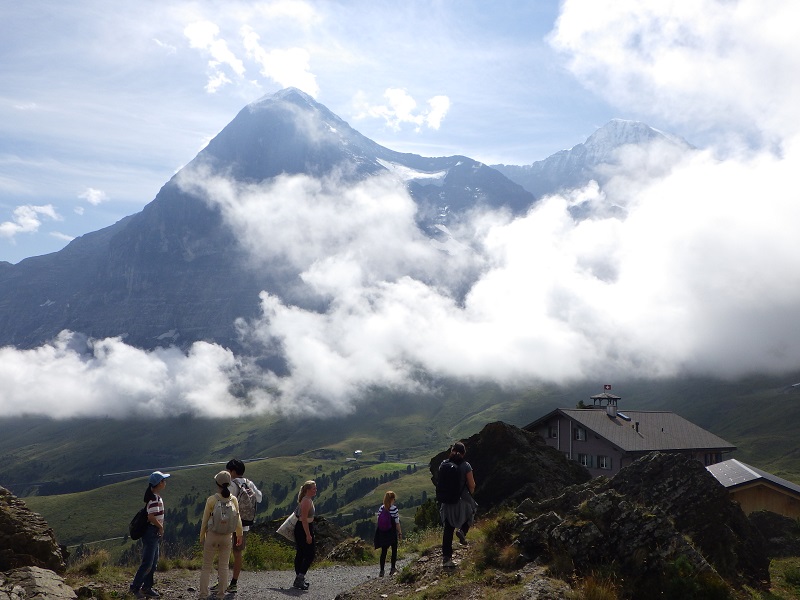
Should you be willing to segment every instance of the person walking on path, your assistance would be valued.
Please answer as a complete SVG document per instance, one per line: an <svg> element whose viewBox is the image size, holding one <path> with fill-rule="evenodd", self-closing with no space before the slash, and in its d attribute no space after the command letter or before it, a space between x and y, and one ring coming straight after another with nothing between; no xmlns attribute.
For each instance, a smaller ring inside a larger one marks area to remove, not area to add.
<svg viewBox="0 0 800 600"><path fill-rule="evenodd" d="M210 576L215 555L217 554L219 583L216 592L218 598L224 598L227 586L229 561L232 548L232 544L241 545L243 533L237 498L230 493L231 479L229 471L220 471L214 478L219 491L207 498L200 531L200 542L203 547L203 559L200 580L200 599L204 600L208 597Z"/></svg>
<svg viewBox="0 0 800 600"><path fill-rule="evenodd" d="M243 566L243 554L246 548L250 527L254 523L245 512L245 503L252 501L254 514L255 505L262 500L263 494L252 481L244 478L245 464L241 460L233 458L226 465L226 469L230 474L232 481L231 489L232 495L236 497L240 507L243 528L242 541L240 545L233 544L233 571L231 580L227 588L227 592L234 593L238 591L238 580ZM216 592L220 583L216 583L211 589Z"/></svg>
<svg viewBox="0 0 800 600"><path fill-rule="evenodd" d="M148 524L142 538L142 561L129 588L130 592L138 598L157 598L161 595L153 588L154 582L154 574L157 568L159 557L159 546L164 533L164 504L160 494L166 486L166 479L171 476L155 470L149 477L147 490L144 495L144 501L146 505Z"/></svg>
<svg viewBox="0 0 800 600"><path fill-rule="evenodd" d="M294 588L305 590L309 589L309 583L305 579L308 570L315 557L316 549L314 530L314 520L315 510L313 502L317 489L315 481L309 480L302 485L298 495L298 505L295 513L298 517L298 521L295 526L294 535L296 546L296 553L294 563L296 576L293 584Z"/></svg>
<svg viewBox="0 0 800 600"><path fill-rule="evenodd" d="M460 494L456 503L449 503L443 502L440 507L440 516L443 527L442 552L444 568L456 566L452 559L453 551L453 536L455 532L461 544L467 544L466 537L468 531L474 521L477 505L472 496L476 487L472 466L465 460L466 448L462 442L457 442L452 445L449 457L442 464L448 461L458 466L458 473ZM442 468L440 464L440 474Z"/></svg>
<svg viewBox="0 0 800 600"><path fill-rule="evenodd" d="M392 491L387 491L384 496L383 503L379 508L374 542L374 548L381 548L379 577L383 577L385 572L385 564L388 550L391 546L390 577L396 573L396 566L398 542L402 535L399 511L395 504L396 494Z"/></svg>

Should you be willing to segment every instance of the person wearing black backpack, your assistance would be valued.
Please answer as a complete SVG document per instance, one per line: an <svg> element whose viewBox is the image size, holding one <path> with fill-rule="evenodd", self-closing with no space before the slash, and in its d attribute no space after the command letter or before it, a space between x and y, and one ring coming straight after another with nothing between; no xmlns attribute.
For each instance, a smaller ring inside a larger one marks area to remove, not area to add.
<svg viewBox="0 0 800 600"><path fill-rule="evenodd" d="M157 598L161 595L153 588L154 580L154 574L157 568L159 557L159 548L164 532L164 504L161 494L166 486L166 481L171 475L156 471L149 476L147 488L144 495L144 500L147 517L147 525L141 538L142 542L142 561L129 588L130 592L137 598Z"/></svg>
<svg viewBox="0 0 800 600"><path fill-rule="evenodd" d="M449 458L444 460L440 465L438 472L439 476L437 480L437 499L441 502L440 509L440 516L443 527L442 552L443 558L443 566L448 568L455 567L452 557L453 553L453 535L457 535L462 544L466 544L466 534L473 523L477 505L472 496L475 490L475 481L472 466L465 460L466 448L462 442L455 442L451 448ZM451 478L453 483L447 485L456 485L455 490L447 490L441 489L443 483ZM454 472L453 478L446 476L445 471Z"/></svg>

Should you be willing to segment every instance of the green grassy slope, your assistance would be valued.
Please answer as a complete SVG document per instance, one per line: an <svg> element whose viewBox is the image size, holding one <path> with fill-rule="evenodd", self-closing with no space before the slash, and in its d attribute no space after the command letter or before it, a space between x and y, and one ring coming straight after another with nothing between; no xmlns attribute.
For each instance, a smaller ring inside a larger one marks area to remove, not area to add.
<svg viewBox="0 0 800 600"><path fill-rule="evenodd" d="M601 384L583 383L567 387L544 386L521 391L501 390L491 386L442 385L436 395L406 397L380 393L351 414L328 419L292 420L271 416L245 420L216 421L184 417L157 421L92 419L57 421L39 418L0 419L0 485L35 482L56 479L85 478L96 485L114 480L98 476L103 473L145 469L92 491L48 497L29 497L29 505L47 518L65 544L124 535L127 523L141 502L146 472L152 469L213 462L222 463L175 470L165 495L168 507L186 502L189 514L213 489L212 477L231 456L268 458L248 463L247 475L269 493L273 485L292 487L306 479L352 466L347 460L355 450L363 450L362 470L346 475L339 484L338 494L372 470L377 477L389 464L375 464L380 453L401 463L417 461L418 472L376 486L338 510L352 512L378 506L386 489L397 491L400 500L433 492L426 466L429 459L454 439L467 437L496 419L523 426L555 407L571 407L601 390ZM800 449L796 432L800 423L800 390L791 385L800 381L800 375L758 377L729 383L696 378L658 381L628 381L614 386L613 392L621 396L620 409L671 410L724 438L739 448L734 457L795 482L800 482ZM265 512L289 504L291 499L270 497ZM87 519L86 506L102 507ZM320 494L320 502L335 491L329 488Z"/></svg>

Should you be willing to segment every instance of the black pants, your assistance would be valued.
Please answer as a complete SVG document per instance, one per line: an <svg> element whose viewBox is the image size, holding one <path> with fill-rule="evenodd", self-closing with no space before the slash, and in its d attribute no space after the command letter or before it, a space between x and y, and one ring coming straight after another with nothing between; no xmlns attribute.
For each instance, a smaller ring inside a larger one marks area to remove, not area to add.
<svg viewBox="0 0 800 600"><path fill-rule="evenodd" d="M445 519L443 534L442 549L443 560L448 560L452 558L453 552L453 539L455 528ZM466 535L470 526L468 520L459 528L465 536Z"/></svg>
<svg viewBox="0 0 800 600"><path fill-rule="evenodd" d="M296 545L296 553L294 561L295 573L298 575L305 575L309 569L315 557L315 532L313 523L309 523L309 528L312 537L312 541L309 545L306 540L306 535L301 520L295 526L294 534Z"/></svg>
<svg viewBox="0 0 800 600"><path fill-rule="evenodd" d="M394 569L396 564L397 552L398 545L396 539L391 545L392 554L391 552L391 568ZM385 546L381 548L380 563L380 570L384 571L386 559L389 548L389 546Z"/></svg>

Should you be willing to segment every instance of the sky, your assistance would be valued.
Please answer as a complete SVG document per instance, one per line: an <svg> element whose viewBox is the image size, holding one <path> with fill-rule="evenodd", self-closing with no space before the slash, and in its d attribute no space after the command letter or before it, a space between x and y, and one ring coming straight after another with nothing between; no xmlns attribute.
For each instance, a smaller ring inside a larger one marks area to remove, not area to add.
<svg viewBox="0 0 800 600"><path fill-rule="evenodd" d="M414 204L400 183L388 176L352 185L297 176L249 186L199 172L181 172L180 183L218 207L256 261L280 256L289 262L308 291L331 301L325 313L307 311L262 292L262 318L237 324L242 336L267 348L282 347L291 370L280 376L216 344L196 343L187 353L172 347L149 352L127 346L122 339L88 340L68 332L33 350L0 349L0 402L5 414L97 415L226 414L231 384L255 383L244 410L338 414L354 410L365 391L381 385L408 392L421 391L418 373L514 386L596 379L599 385L632 377L718 376L791 372L800 364L800 243L797 239L800 106L800 8L791 3L752 0L677 2L567 0L560 3L405 2L127 3L111 14L99 3L4 3L1 22L18 24L0 37L0 259L12 261L62 247L67 240L136 212L246 104L289 85L303 89L367 136L392 149L434 156L463 154L487 163L527 164L578 143L613 117L639 120L688 140L699 149L678 157L657 146L624 152L609 182L546 198L521 218L498 212L477 213L455 230L446 257L414 228ZM598 208L596 218L576 222L568 208L581 201ZM469 280L467 297L457 300L451 290Z"/></svg>

